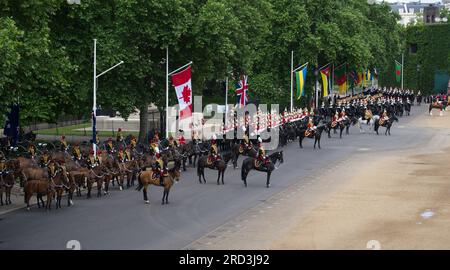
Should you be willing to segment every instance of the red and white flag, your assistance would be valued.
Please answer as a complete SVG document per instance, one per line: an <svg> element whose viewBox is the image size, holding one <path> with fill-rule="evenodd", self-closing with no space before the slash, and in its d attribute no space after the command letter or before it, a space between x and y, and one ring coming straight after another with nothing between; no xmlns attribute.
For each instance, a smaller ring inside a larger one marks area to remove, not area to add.
<svg viewBox="0 0 450 270"><path fill-rule="evenodd" d="M180 109L180 120L191 117L192 115L192 96L191 75L191 66L182 71L172 75L172 83L175 88Z"/></svg>

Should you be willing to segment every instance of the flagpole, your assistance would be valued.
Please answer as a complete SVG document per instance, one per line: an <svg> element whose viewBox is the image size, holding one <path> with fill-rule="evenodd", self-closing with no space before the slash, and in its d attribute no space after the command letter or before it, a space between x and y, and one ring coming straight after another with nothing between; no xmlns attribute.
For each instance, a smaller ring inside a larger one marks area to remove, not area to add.
<svg viewBox="0 0 450 270"><path fill-rule="evenodd" d="M293 57L294 53L295 52L291 51L291 64L290 81L290 91L291 96L290 111L293 111Z"/></svg>
<svg viewBox="0 0 450 270"><path fill-rule="evenodd" d="M168 45L166 48L166 128L165 137L168 138L169 127L168 126L168 116L169 98L169 60L169 56Z"/></svg>
<svg viewBox="0 0 450 270"><path fill-rule="evenodd" d="M330 96L331 94L334 90L334 62L332 65L332 71L331 86L331 93L328 93Z"/></svg>
<svg viewBox="0 0 450 270"><path fill-rule="evenodd" d="M225 124L225 129L227 129L227 124L228 120L227 122L228 114L228 75L226 78L225 85L226 89L225 94L225 122L224 126Z"/></svg>
<svg viewBox="0 0 450 270"><path fill-rule="evenodd" d="M97 109L96 102L96 82L97 78L96 71L96 47L97 39L94 39L94 59L93 63L94 67L93 78L93 125L92 129L93 135L93 144L94 158L96 158L97 152L96 148L97 144L96 137L96 107Z"/></svg>
<svg viewBox="0 0 450 270"><path fill-rule="evenodd" d="M401 82L401 88L403 91L403 86L404 80L403 78L404 74L403 76L404 70L404 53L402 53L402 67Z"/></svg>

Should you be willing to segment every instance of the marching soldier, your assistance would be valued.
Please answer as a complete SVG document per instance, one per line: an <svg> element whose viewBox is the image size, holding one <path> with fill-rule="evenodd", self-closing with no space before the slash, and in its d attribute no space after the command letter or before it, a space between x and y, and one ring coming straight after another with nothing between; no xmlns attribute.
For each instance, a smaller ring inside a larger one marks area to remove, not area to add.
<svg viewBox="0 0 450 270"><path fill-rule="evenodd" d="M66 140L64 135L62 135L60 140L61 146L61 151L66 152L68 149L68 144Z"/></svg>

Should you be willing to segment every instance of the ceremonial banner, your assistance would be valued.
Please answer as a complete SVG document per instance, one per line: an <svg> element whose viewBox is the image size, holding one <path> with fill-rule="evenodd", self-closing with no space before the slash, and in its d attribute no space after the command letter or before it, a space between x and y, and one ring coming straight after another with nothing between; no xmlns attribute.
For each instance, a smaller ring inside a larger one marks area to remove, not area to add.
<svg viewBox="0 0 450 270"><path fill-rule="evenodd" d="M401 81L402 69L402 65L397 61L395 61L395 71L396 81L399 82Z"/></svg>
<svg viewBox="0 0 450 270"><path fill-rule="evenodd" d="M296 73L296 90L297 99L301 99L300 98L305 96L304 89L305 82L306 78L307 70L307 63L302 69L297 72Z"/></svg>
<svg viewBox="0 0 450 270"><path fill-rule="evenodd" d="M175 88L179 105L180 111L179 119L181 120L192 116L192 97L191 74L191 65L184 70L172 75L172 83Z"/></svg>
<svg viewBox="0 0 450 270"><path fill-rule="evenodd" d="M329 65L328 66L324 68L321 70L320 71L322 79L323 91L323 97L324 97L328 96L330 84L330 80L329 82L331 75L330 77L331 69Z"/></svg>
<svg viewBox="0 0 450 270"><path fill-rule="evenodd" d="M334 72L334 76L336 81L336 83L339 87L339 94L345 94L345 93L347 89L347 82L346 65L344 64L339 67L336 68Z"/></svg>
<svg viewBox="0 0 450 270"><path fill-rule="evenodd" d="M249 87L247 83L248 77L249 76L244 75L240 77L242 78L241 79L236 85L236 91L237 102L235 103L238 103L240 108L246 107L245 106L248 101L247 92L249 90L248 87Z"/></svg>

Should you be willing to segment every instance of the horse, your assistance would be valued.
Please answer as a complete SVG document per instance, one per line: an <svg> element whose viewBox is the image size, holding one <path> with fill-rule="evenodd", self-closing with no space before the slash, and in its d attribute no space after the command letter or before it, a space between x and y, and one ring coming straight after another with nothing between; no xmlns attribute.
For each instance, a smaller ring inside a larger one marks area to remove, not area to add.
<svg viewBox="0 0 450 270"><path fill-rule="evenodd" d="M6 169L0 173L0 202L3 207L3 193L5 193L5 205L11 204L11 199L10 199L12 187L13 187L15 182L14 171L9 167L7 162Z"/></svg>
<svg viewBox="0 0 450 270"><path fill-rule="evenodd" d="M322 125L324 124L317 126L317 127L314 131L309 134L304 134L306 133L306 129L304 129L300 130L299 137L299 144L300 148L303 148L302 143L302 142L305 137L310 138L314 138L315 140L314 145L314 149L316 148L316 144L318 144L318 148L321 149L320 143L321 139L321 135L324 129L326 129L326 125Z"/></svg>
<svg viewBox="0 0 450 270"><path fill-rule="evenodd" d="M258 166L256 166L257 158L251 157L248 158L243 161L241 171L241 177L244 182L245 187L247 187L247 178L248 174L251 170L255 170L268 173L267 174L266 187L269 188L270 186L270 177L273 170L275 170L275 165L279 160L280 164L284 162L283 155L283 151L277 151L268 156L268 159L266 160L266 164L262 164Z"/></svg>
<svg viewBox="0 0 450 270"><path fill-rule="evenodd" d="M439 109L440 111L440 116L443 116L443 112L446 108L445 104L444 104L440 102L432 102L434 103L430 103L429 108L429 115L432 116L432 109Z"/></svg>
<svg viewBox="0 0 450 270"><path fill-rule="evenodd" d="M368 126L370 131L372 132L374 129L374 125L376 120L375 120L375 116L370 116L370 120L362 119L362 117L358 118L358 126L360 130L360 133L365 133L365 131L363 127L363 125L367 125ZM380 119L379 118L379 117L380 116L376 115L376 119Z"/></svg>
<svg viewBox="0 0 450 270"><path fill-rule="evenodd" d="M47 180L30 180L25 183L24 188L25 195L24 197L25 203L27 204L27 208L28 212L30 209L30 205L29 203L30 199L35 192L37 196L38 207L40 208L39 200L41 200L43 205L44 205L44 203L42 199L42 196L46 195L47 197L47 202L45 208L48 210L52 209L51 208L51 202L54 196L55 192L51 187L51 183Z"/></svg>
<svg viewBox="0 0 450 270"><path fill-rule="evenodd" d="M52 176L51 177L50 181L54 190L56 194L56 209L61 208L61 203L62 195L64 191L69 191L71 187L71 186L65 166L59 166L56 173ZM69 202L69 207L70 205L70 200Z"/></svg>
<svg viewBox="0 0 450 270"><path fill-rule="evenodd" d="M200 184L202 183L201 178L202 176L203 178L204 183L206 183L206 180L204 174L204 169L207 168L218 171L217 185L221 185L220 184L219 180L222 175L222 185L224 185L224 173L227 167L228 162L231 158L231 153L227 154L229 155L225 155L223 159L221 158L217 160L210 164L208 162L208 156L203 156L199 158L197 168L197 176L198 174Z"/></svg>
<svg viewBox="0 0 450 270"><path fill-rule="evenodd" d="M394 121L398 122L398 119L393 113L390 118L389 116L389 119L385 121L380 125L380 123L379 119L374 117L375 123L375 127L374 129L377 134L378 135L379 135L378 130L380 126L384 127L386 128L385 135L389 134L389 136L391 135L390 132L391 127Z"/></svg>
<svg viewBox="0 0 450 270"><path fill-rule="evenodd" d="M162 205L169 203L168 198L169 193L174 183L179 181L181 173L180 170L180 165L178 162L174 162L174 165L172 162L172 168L169 169L167 175L163 176L163 183L162 187L164 188L162 200ZM148 171L143 171L138 174L138 180L139 184L136 190L143 190L143 195L145 203L149 204L147 193L147 189L149 185L161 186L159 178L155 178L153 174L154 174L152 170L146 170Z"/></svg>

